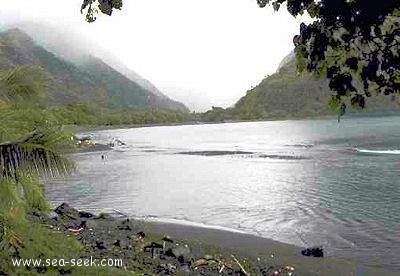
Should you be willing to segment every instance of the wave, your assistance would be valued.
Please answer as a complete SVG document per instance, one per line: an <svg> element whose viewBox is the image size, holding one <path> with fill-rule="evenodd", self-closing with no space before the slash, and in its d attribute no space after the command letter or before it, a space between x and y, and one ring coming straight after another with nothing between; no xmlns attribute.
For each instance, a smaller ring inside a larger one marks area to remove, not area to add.
<svg viewBox="0 0 400 276"><path fill-rule="evenodd" d="M242 230L241 230L228 227L210 224L208 224L201 222L196 222L183 219L175 218L162 218L155 216L146 216L144 220L144 221L151 222L156 222L163 223L180 225L196 227L210 229L219 230L237 233L245 234L249 234L250 233ZM135 219L141 219L139 218L141 217L137 218Z"/></svg>
<svg viewBox="0 0 400 276"><path fill-rule="evenodd" d="M355 148L354 150L357 152L364 153L381 154L400 154L400 150L375 150L361 149Z"/></svg>
<svg viewBox="0 0 400 276"><path fill-rule="evenodd" d="M210 156L234 155L239 155L244 156L247 158L266 158L271 159L290 160L299 160L310 159L310 157L302 156L291 155L269 154L262 154L253 152L245 151L189 151L187 152L178 152L177 154L193 155Z"/></svg>
<svg viewBox="0 0 400 276"><path fill-rule="evenodd" d="M229 227L210 224L199 222L192 221L188 219L184 218L175 218L161 217L154 215L145 215L140 216L138 215L125 213L117 209L113 208L104 208L100 210L94 209L85 208L85 210L89 210L98 215L101 213L105 213L110 215L116 218L130 218L138 221L149 222L172 224L187 226L219 230L238 233L245 234L251 234L243 230L231 228Z"/></svg>

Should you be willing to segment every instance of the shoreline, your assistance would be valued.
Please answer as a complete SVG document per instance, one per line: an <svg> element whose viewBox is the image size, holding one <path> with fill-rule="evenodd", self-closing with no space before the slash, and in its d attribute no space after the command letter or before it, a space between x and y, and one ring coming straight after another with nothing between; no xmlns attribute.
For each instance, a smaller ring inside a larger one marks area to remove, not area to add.
<svg viewBox="0 0 400 276"><path fill-rule="evenodd" d="M64 125L68 130L75 133L79 133L91 131L111 130L116 129L120 129L141 128L148 127L171 126L200 125L217 124L245 123L258 122L265 122L288 121L302 121L309 120L313 121L324 120L330 120L337 121L337 114L331 114L329 115L325 115L315 116L296 118L297 117L289 118L291 117L286 118L276 119L277 118L254 120L231 120L216 122L189 121L185 122L165 123L143 124L134 124L112 125ZM400 114L394 113L395 114L377 115L351 114L348 114L341 118L341 120L356 118L366 118L389 117L396 117L400 116Z"/></svg>
<svg viewBox="0 0 400 276"><path fill-rule="evenodd" d="M175 239L182 240L201 245L215 247L214 250L221 252L227 256L233 254L238 257L251 259L254 261L259 258L270 265L276 267L286 264L290 264L296 266L296 271L295 275L305 275L309 276L316 275L331 276L350 275L398 275L399 271L389 270L379 267L365 267L359 264L354 259L345 259L329 257L319 258L302 256L301 252L304 248L294 245L282 242L233 229L215 227L206 225L200 226L193 224L185 224L159 220L155 221L141 221L143 228L150 233L167 235ZM198 257L205 253L200 250Z"/></svg>
<svg viewBox="0 0 400 276"><path fill-rule="evenodd" d="M176 258L162 257L164 253L157 253L157 256L150 256L148 251L142 250L152 244L162 244L162 237L168 237L173 240L180 249L184 248L187 252L183 253L184 259L191 263L188 274L183 275L201 275L193 267L193 263L210 257L222 260L234 256L241 264L245 263L248 270L253 269L248 275L271 275L259 273L259 267L271 267L278 269L288 265L295 267L295 275L304 275L308 276L319 275L327 276L354 275L398 275L398 271L389 270L382 267L362 266L352 259L343 259L326 256L322 258L302 256L301 252L304 248L247 233L233 229L221 228L193 223L182 224L178 221L154 220L131 218L115 209L117 216L113 213L103 213L97 214L77 210L67 206L62 213L56 211L58 218L47 219L46 224L50 224L52 229L56 228L65 233L69 233L71 227L78 227L77 223L84 225L81 233L76 236L87 248L104 257L114 252L113 257L122 256L129 269L133 271L160 269L160 265L173 264L180 273L181 266ZM134 236L139 233L145 233L144 243L139 247L135 246ZM220 275L217 271L209 269L205 275ZM101 251L97 249L99 243L102 247ZM140 251L137 255L131 253ZM81 213L85 214L84 218Z"/></svg>
<svg viewBox="0 0 400 276"><path fill-rule="evenodd" d="M246 120L230 120L218 122L212 122L190 121L186 122L166 123L145 124L111 125L65 125L65 127L72 132L77 133L92 131L110 130L119 129L142 128L149 127L172 126L200 125L226 124L237 123L267 122L280 121L291 121L314 120L320 120L333 119L337 120L335 115L327 115L325 116L310 117L300 118L286 118L278 119Z"/></svg>

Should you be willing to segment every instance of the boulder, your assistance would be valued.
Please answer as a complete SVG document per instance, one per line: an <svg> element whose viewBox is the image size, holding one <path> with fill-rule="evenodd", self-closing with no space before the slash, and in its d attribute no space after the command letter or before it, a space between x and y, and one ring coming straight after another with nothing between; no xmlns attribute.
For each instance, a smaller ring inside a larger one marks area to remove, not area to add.
<svg viewBox="0 0 400 276"><path fill-rule="evenodd" d="M121 247L121 243L119 242L122 242L118 239L112 244L117 247Z"/></svg>
<svg viewBox="0 0 400 276"><path fill-rule="evenodd" d="M89 212L83 211L79 211L79 216L82 218L94 218L97 217L93 214Z"/></svg>
<svg viewBox="0 0 400 276"><path fill-rule="evenodd" d="M307 248L301 251L301 254L304 256L321 257L323 257L324 256L323 251L323 249L318 247L314 247L316 248Z"/></svg>
<svg viewBox="0 0 400 276"><path fill-rule="evenodd" d="M60 205L54 210L60 217L66 217L75 220L79 219L80 217L78 210L75 209L70 206L69 205L69 204L64 202Z"/></svg>
<svg viewBox="0 0 400 276"><path fill-rule="evenodd" d="M146 253L150 253L152 258L156 258L155 257L160 255L163 251L163 245L155 242L152 242L150 245L146 245L143 249L144 252Z"/></svg>
<svg viewBox="0 0 400 276"><path fill-rule="evenodd" d="M107 248L104 244L104 242L100 242L96 241L96 244L94 248L96 250L102 251L106 251L107 249Z"/></svg>
<svg viewBox="0 0 400 276"><path fill-rule="evenodd" d="M167 257L171 257L178 260L178 261L181 265L182 266L187 265L192 256L191 257L191 252L190 248L186 245L176 245L173 247L171 247L165 250L164 255Z"/></svg>

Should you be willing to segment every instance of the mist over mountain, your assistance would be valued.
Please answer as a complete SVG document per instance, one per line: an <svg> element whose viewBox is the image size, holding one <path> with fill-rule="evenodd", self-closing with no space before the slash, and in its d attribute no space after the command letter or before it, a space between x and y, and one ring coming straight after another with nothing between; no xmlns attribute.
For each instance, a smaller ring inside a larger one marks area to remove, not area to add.
<svg viewBox="0 0 400 276"><path fill-rule="evenodd" d="M138 85L145 90L156 96L154 98L151 94L147 101L157 99L157 103L154 103L154 106L183 111L188 112L187 107L180 103L171 99L160 91L156 86L146 79L142 77L124 64L121 60L114 55L86 37L78 33L71 28L65 27L62 29L44 23L34 22L19 22L12 25L21 30L32 38L36 43L63 60L67 61L79 68L85 70L89 69L91 64L95 64L99 60L125 77Z"/></svg>
<svg viewBox="0 0 400 276"><path fill-rule="evenodd" d="M20 29L13 28L0 34L0 42L4 44L0 56L0 68L5 69L11 65L37 65L43 67L47 75L47 97L46 102L50 104L64 104L74 102L93 102L101 106L109 108L162 108L187 112L189 110L182 104L172 100L159 92L155 93L144 86L151 87L151 84L143 85L131 80L136 73L129 71L131 78L114 69L105 62L91 55L87 51L94 45L77 43L77 48L68 47L74 40L69 38L66 31L66 37L61 36L48 30L50 34L46 48L42 47L40 42L42 38L39 34L36 41ZM38 31L37 27L41 25L32 25L31 32ZM70 43L61 43L67 39Z"/></svg>
<svg viewBox="0 0 400 276"><path fill-rule="evenodd" d="M294 119L334 115L334 111L329 108L328 103L331 93L327 79L314 77L307 74L298 75L297 70L297 60L293 51L282 60L278 68L277 72L263 79L258 85L251 89L231 108L224 109L215 107L204 113L202 119L206 121L249 120L271 120ZM373 96L366 99L366 108L362 110L356 110L349 107L346 114L367 115L391 115L400 113L400 101L399 97L394 96L387 96L371 91Z"/></svg>
<svg viewBox="0 0 400 276"><path fill-rule="evenodd" d="M3 46L0 50L0 69L5 70L11 66L28 65L34 65L43 67L46 78L46 103L51 105L66 104L73 102L88 102L94 97L100 106L107 106L108 96L107 91L97 85L86 72L80 70L71 64L63 60L58 58L52 53L47 51L43 48L35 43L28 35L17 29L11 29L0 34L0 42Z"/></svg>

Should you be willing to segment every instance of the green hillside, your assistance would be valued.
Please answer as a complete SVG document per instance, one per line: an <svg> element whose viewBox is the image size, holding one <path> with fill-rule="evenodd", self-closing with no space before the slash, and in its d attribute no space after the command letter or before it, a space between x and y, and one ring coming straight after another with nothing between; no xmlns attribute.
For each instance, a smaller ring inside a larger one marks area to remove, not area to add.
<svg viewBox="0 0 400 276"><path fill-rule="evenodd" d="M141 86L117 71L98 58L92 57L86 57L78 66L82 71L87 72L91 80L94 80L97 85L104 88L108 93L110 106L114 108L162 108L186 112L189 110L182 104L171 100L171 99L151 93ZM129 90L129 94L125 92Z"/></svg>
<svg viewBox="0 0 400 276"><path fill-rule="evenodd" d="M202 120L207 121L248 120L292 119L312 117L316 117L335 114L335 112L328 107L328 103L331 93L328 86L328 81L324 79L320 79L309 75L298 75L296 71L296 60L294 54L290 57L286 58L276 73L263 79L260 84L250 90L235 104L233 108L223 109L215 108L203 114ZM400 101L399 97L379 95L372 93L373 97L367 98L366 108L362 110L349 109L347 114L361 114L366 115L379 114L383 115L388 114L393 114L393 110L399 109L400 105Z"/></svg>
<svg viewBox="0 0 400 276"><path fill-rule="evenodd" d="M126 77L99 59L95 58L89 57L82 63L82 66L77 66L58 57L37 44L27 35L17 29L12 29L0 34L0 69L5 69L13 65L37 65L42 67L47 74L46 89L46 100L42 103L51 106L59 106L77 102L94 104L100 107L113 109L136 108L160 108L187 112L188 110L183 104L173 101L168 98L159 96L152 93Z"/></svg>
<svg viewBox="0 0 400 276"><path fill-rule="evenodd" d="M260 84L246 93L235 105L232 111L234 116L243 119L267 119L296 118L318 116L331 114L332 112L327 106L329 91L327 81L309 76L297 76L295 59L290 59L278 72L262 80Z"/></svg>
<svg viewBox="0 0 400 276"><path fill-rule="evenodd" d="M35 65L40 66L46 71L46 104L51 106L60 105L76 102L90 102L93 98L98 105L106 107L108 103L108 98L107 91L98 87L96 83L83 71L61 59L58 58L53 54L47 51L33 42L30 37L16 29L0 33L0 42L2 45L0 52L0 69L6 69L11 66L26 65Z"/></svg>

